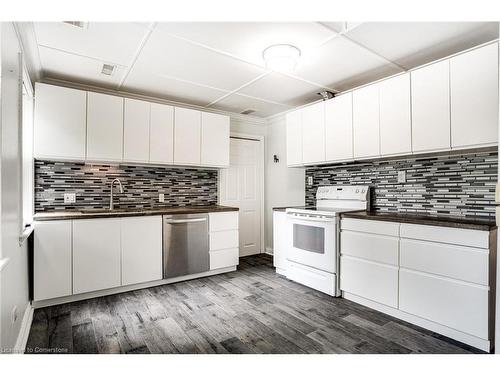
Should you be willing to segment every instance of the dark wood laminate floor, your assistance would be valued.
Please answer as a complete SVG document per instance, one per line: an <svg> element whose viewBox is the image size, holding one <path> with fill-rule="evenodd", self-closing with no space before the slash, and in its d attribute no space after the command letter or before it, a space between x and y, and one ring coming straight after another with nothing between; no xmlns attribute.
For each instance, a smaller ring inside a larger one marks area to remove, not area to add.
<svg viewBox="0 0 500 375"><path fill-rule="evenodd" d="M83 353L480 353L480 351L436 334L343 299L331 297L283 278L275 273L270 255L243 257L236 272L55 306L35 310L26 352Z"/></svg>

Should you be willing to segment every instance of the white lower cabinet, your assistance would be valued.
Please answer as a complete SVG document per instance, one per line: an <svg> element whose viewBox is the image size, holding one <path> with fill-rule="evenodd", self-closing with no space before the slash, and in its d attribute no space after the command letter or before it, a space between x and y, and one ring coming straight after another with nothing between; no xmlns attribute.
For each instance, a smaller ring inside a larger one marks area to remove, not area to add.
<svg viewBox="0 0 500 375"><path fill-rule="evenodd" d="M488 287L476 285L438 276L402 269L400 271L400 292L399 297L401 310L471 335L487 340L488 336Z"/></svg>
<svg viewBox="0 0 500 375"><path fill-rule="evenodd" d="M280 274L286 274L287 267L288 261L287 263L286 253L287 249L291 244L291 233L287 224L287 217L285 211L273 211L273 264L276 269L276 272Z"/></svg>
<svg viewBox="0 0 500 375"><path fill-rule="evenodd" d="M341 290L345 291L394 308L398 308L398 267L342 255L340 266L340 286Z"/></svg>
<svg viewBox="0 0 500 375"><path fill-rule="evenodd" d="M490 349L491 343L489 335L490 307L491 302L489 268L490 261L489 232L476 230L401 223L385 223L380 221L353 219L345 219L341 221L341 240L340 287L346 297L399 318L435 331L486 351Z"/></svg>
<svg viewBox="0 0 500 375"><path fill-rule="evenodd" d="M121 286L121 269L120 265L121 251L121 220L118 218L108 219L96 219L74 220L73 223L73 294L83 293Z"/></svg>
<svg viewBox="0 0 500 375"><path fill-rule="evenodd" d="M235 266L239 264L239 256L238 211L230 211L232 212L209 213L209 244L210 270Z"/></svg>
<svg viewBox="0 0 500 375"><path fill-rule="evenodd" d="M147 216L145 217L133 217L121 219L121 263L122 285L128 285L158 280L162 279L163 274L162 263L162 216Z"/></svg>
<svg viewBox="0 0 500 375"><path fill-rule="evenodd" d="M34 234L34 300L36 301L72 295L72 256L71 252L72 246L72 221L65 221L44 222L36 223Z"/></svg>

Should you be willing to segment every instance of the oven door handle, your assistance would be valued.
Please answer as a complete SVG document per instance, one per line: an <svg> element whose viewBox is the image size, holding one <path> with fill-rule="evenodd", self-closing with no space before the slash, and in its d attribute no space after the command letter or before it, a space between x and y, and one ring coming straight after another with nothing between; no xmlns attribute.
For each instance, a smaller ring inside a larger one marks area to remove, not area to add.
<svg viewBox="0 0 500 375"><path fill-rule="evenodd" d="M317 222L333 222L334 220L334 218L326 218L316 217L304 216L299 214L291 213L287 213L291 219L297 219L306 221Z"/></svg>

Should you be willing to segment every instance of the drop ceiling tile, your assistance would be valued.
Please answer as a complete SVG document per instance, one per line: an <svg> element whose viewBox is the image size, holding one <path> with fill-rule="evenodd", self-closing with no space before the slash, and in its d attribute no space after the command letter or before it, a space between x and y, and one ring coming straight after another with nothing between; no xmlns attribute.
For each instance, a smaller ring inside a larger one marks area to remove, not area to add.
<svg viewBox="0 0 500 375"><path fill-rule="evenodd" d="M141 42L147 31L148 24L144 24L128 22L89 22L86 28L81 28L61 22L38 22L34 24L37 41L39 45L45 46L70 52L76 54L112 62L115 64L128 65L133 58Z"/></svg>
<svg viewBox="0 0 500 375"><path fill-rule="evenodd" d="M155 29L142 51L133 68L151 72L155 74L167 76L197 83L225 90L233 90L254 79L266 71L253 65L199 46L169 35L159 29Z"/></svg>
<svg viewBox="0 0 500 375"><path fill-rule="evenodd" d="M391 65L384 59L380 58L355 44L342 37L336 37L318 48L309 51L301 56L295 75L321 85L342 91L356 86L365 83L391 75L400 71L398 68Z"/></svg>
<svg viewBox="0 0 500 375"><path fill-rule="evenodd" d="M370 22L361 25L347 34L351 38L387 58L407 68L411 68L435 60L488 41L498 38L498 22Z"/></svg>
<svg viewBox="0 0 500 375"><path fill-rule="evenodd" d="M102 74L103 61L98 60L72 54L44 47L39 47L40 58L44 76L63 79L90 84L97 84L104 87L116 88L119 84L125 73L125 68L120 66L116 66L114 72L110 76Z"/></svg>
<svg viewBox="0 0 500 375"><path fill-rule="evenodd" d="M158 28L166 32L194 41L239 57L244 60L259 65L264 66L262 55L263 50L272 44L291 44L303 51L316 46L335 33L317 22L171 22L158 24Z"/></svg>
<svg viewBox="0 0 500 375"><path fill-rule="evenodd" d="M154 74L148 71L141 71L135 68L129 75L124 86L121 89L125 91L134 92L140 94L157 97L188 104L204 106L228 93L227 91L219 90L197 85L191 83L168 78Z"/></svg>
<svg viewBox="0 0 500 375"><path fill-rule="evenodd" d="M291 106L297 106L320 99L317 93L326 89L319 86L313 85L303 81L273 72L258 80L239 91L239 93Z"/></svg>
<svg viewBox="0 0 500 375"><path fill-rule="evenodd" d="M291 107L283 105L266 102L259 99L237 94L233 94L210 106L213 108L231 112L240 113L243 111L250 109L256 111L250 114L253 116L262 117L267 117L290 109Z"/></svg>

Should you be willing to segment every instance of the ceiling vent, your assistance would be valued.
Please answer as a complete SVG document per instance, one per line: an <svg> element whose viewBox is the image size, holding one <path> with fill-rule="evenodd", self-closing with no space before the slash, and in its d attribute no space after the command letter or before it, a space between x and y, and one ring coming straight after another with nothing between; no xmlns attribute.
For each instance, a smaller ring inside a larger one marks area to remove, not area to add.
<svg viewBox="0 0 500 375"><path fill-rule="evenodd" d="M88 25L88 22L78 21L63 21L63 23L76 27L83 29L87 29Z"/></svg>
<svg viewBox="0 0 500 375"><path fill-rule="evenodd" d="M252 109L247 109L239 113L241 114L248 115L257 111L254 110Z"/></svg>
<svg viewBox="0 0 500 375"><path fill-rule="evenodd" d="M114 65L107 64L103 64L102 70L101 73L105 75L111 76L113 74L115 67Z"/></svg>

